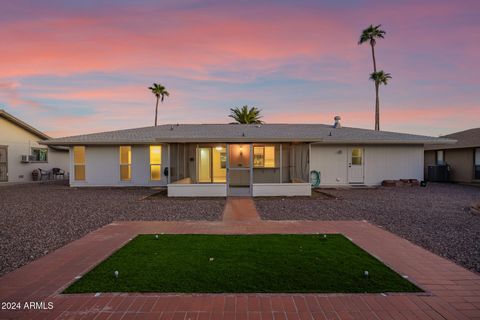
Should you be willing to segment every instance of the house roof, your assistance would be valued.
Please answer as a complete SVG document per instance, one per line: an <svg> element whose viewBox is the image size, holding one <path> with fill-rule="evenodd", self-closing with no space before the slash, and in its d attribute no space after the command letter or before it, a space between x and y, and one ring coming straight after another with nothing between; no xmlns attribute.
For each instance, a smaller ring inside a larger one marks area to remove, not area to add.
<svg viewBox="0 0 480 320"><path fill-rule="evenodd" d="M164 125L97 133L60 138L41 142L48 145L108 145L131 144L144 144L177 142L289 142L348 143L364 143L377 144L381 143L402 144L454 143L454 140L442 139L426 136L345 127L339 128L334 128L330 125L318 124L265 124L261 125L225 124L179 124L175 125Z"/></svg>
<svg viewBox="0 0 480 320"><path fill-rule="evenodd" d="M442 136L442 138L453 139L457 140L457 142L453 144L432 144L425 148L427 150L455 149L460 148L473 148L480 147L480 128L473 128L470 129L454 133L448 135Z"/></svg>
<svg viewBox="0 0 480 320"><path fill-rule="evenodd" d="M37 136L43 140L50 139L51 139L51 137L40 131L36 129L30 125L19 119L10 114L4 110L0 108L0 117L2 117L16 125Z"/></svg>

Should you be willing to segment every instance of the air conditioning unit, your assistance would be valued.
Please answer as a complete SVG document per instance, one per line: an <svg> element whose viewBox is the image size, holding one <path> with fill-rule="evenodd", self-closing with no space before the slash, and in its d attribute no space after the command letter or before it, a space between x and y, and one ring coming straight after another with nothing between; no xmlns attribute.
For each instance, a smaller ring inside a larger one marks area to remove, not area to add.
<svg viewBox="0 0 480 320"><path fill-rule="evenodd" d="M22 155L21 158L21 162L24 163L28 163L32 161L35 161L35 156L33 155Z"/></svg>

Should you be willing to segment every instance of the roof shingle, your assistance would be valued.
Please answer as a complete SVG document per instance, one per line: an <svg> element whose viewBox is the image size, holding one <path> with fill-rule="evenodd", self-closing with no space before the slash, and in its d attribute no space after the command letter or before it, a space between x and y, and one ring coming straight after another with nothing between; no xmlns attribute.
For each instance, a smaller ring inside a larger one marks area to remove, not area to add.
<svg viewBox="0 0 480 320"><path fill-rule="evenodd" d="M335 143L389 143L410 144L453 143L454 141L446 139L441 139L433 137L373 130L346 127L338 128L322 124L273 124L253 125L231 124L182 124L178 125L164 125L97 133L60 138L49 140L42 143L53 145L124 144L146 144L168 142L312 142Z"/></svg>
<svg viewBox="0 0 480 320"><path fill-rule="evenodd" d="M442 136L442 138L451 139L457 140L457 142L453 144L432 144L425 148L427 150L453 149L462 148L475 148L480 147L480 128L473 128L470 129L454 133L448 135Z"/></svg>

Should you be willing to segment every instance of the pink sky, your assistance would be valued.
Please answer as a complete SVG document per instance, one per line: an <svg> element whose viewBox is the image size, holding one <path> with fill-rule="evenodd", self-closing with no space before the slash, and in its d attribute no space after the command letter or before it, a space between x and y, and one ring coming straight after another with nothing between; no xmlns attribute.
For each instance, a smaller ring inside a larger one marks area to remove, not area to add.
<svg viewBox="0 0 480 320"><path fill-rule="evenodd" d="M374 86L368 79L372 66L369 46L357 46L360 31L370 24L381 24L387 32L386 38L379 41L376 50L378 67L392 74L393 78L388 86L381 88L381 126L383 130L439 135L478 126L480 117L480 43L480 4L475 1L427 1L420 2L393 2L347 1L340 4L335 1L241 1L230 4L220 1L175 1L130 3L126 1L105 2L89 1L68 4L63 1L32 2L22 1L3 4L0 14L0 38L3 44L0 54L0 107L54 136L59 136L153 125L155 97L146 89L153 82L161 82L172 94L160 108L160 123L228 123L229 108L246 104L262 108L265 122L332 123L334 115L341 115L346 126L374 128Z"/></svg>

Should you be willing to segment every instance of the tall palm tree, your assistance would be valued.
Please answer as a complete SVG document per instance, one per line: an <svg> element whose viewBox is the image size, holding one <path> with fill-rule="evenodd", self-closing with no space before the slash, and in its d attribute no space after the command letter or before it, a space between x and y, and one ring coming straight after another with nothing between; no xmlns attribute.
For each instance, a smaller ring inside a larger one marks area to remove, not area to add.
<svg viewBox="0 0 480 320"><path fill-rule="evenodd" d="M375 84L376 99L375 120L375 130L380 130L380 125L379 127L380 120L379 107L379 88L380 84L387 85L389 80L392 79L390 73L386 73L382 70L381 70L377 72L373 72L370 76L370 80L373 80Z"/></svg>
<svg viewBox="0 0 480 320"><path fill-rule="evenodd" d="M159 100L163 103L165 97L169 97L169 93L164 86L158 83L153 83L153 85L147 89L150 89L153 94L155 95L156 99L155 119L155 126L157 126L158 106Z"/></svg>
<svg viewBox="0 0 480 320"><path fill-rule="evenodd" d="M381 38L383 39L386 32L380 29L381 25L375 26L371 25L363 30L358 43L360 45L364 43L369 42L371 47L373 64L373 73L377 73L376 60L375 55L375 51L374 49L376 44L376 40ZM376 93L377 91L376 99L376 103L375 126L375 130L379 130L379 112L378 93L378 89L376 86Z"/></svg>
<svg viewBox="0 0 480 320"><path fill-rule="evenodd" d="M240 108L238 107L232 108L230 109L231 113L229 117L233 118L236 122L236 123L243 124L260 124L265 123L261 120L262 116L260 115L261 109L254 107L253 107L249 109L247 105L244 106Z"/></svg>
<svg viewBox="0 0 480 320"><path fill-rule="evenodd" d="M369 42L371 47L372 55L373 62L374 72L377 72L376 66L375 51L374 49L376 44L376 40L380 38L384 39L384 35L387 33L385 31L380 29L381 25L377 25L377 26L370 25L370 26L363 30L358 43L360 45L366 42Z"/></svg>

